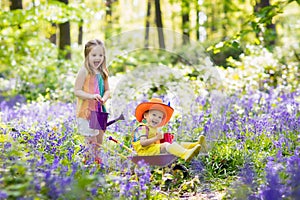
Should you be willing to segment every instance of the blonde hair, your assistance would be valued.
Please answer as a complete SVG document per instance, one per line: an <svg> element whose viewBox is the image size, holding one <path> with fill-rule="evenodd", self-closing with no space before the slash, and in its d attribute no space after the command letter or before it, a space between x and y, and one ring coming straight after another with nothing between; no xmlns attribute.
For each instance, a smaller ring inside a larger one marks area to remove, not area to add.
<svg viewBox="0 0 300 200"><path fill-rule="evenodd" d="M89 63L89 61L88 56L92 49L97 46L99 45L100 46L103 48L104 58L104 59L101 65L98 69L104 79L106 79L108 76L108 70L106 66L106 62L105 49L104 43L100 40L96 39L94 39L89 41L85 44L84 55L85 59L84 64L85 68L87 69L88 73L94 75L94 72L91 67Z"/></svg>

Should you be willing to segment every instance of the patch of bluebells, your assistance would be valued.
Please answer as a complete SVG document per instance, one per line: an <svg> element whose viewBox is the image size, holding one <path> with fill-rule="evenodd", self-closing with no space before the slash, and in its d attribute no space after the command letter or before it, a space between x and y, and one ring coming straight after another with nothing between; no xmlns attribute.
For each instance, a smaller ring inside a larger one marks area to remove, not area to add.
<svg viewBox="0 0 300 200"><path fill-rule="evenodd" d="M130 168L124 169L127 170L123 172L124 176L120 179L118 179L118 183L120 186L120 193L118 198L122 198L129 199L133 198L133 197L137 199L147 199L147 194L151 189L151 185L150 181L151 173L149 165L148 165L143 161L139 161L137 165L134 167L134 171L131 171Z"/></svg>
<svg viewBox="0 0 300 200"><path fill-rule="evenodd" d="M252 184L257 176L247 165L242 171L242 177L239 181L250 188L249 197L269 199L274 192L281 197L293 198L299 196L300 165L299 156L299 142L300 119L299 115L300 109L300 90L289 93L273 90L267 93L258 91L240 95L239 93L220 99L222 107L209 106L209 97L199 96L192 109L203 108L192 114L174 119L172 131L181 133L182 140L191 140L197 138L199 134L205 134L208 140L213 139L220 139L224 136L239 141L239 148L242 148L246 139L245 132L251 133L251 140L263 134L267 134L272 140L273 144L271 148L276 150L277 155L272 155L266 163L265 173L266 173L264 185ZM134 179L128 163L122 164L121 160L105 161L100 168L91 163L85 167L76 157L84 154L84 147L74 139L75 128L75 109L74 104L62 103L38 102L27 104L14 104L13 108L9 103L1 102L0 109L2 123L9 124L11 129L1 129L1 133L9 134L17 144L26 144L26 146L21 146L18 151L24 150L23 154L25 158L23 167L27 170L25 176L32 176L30 189L39 194L56 199L60 196L66 196L79 179L86 175L93 177L103 177L99 179L95 178L90 181L88 192L85 188L80 188L79 192L86 193L90 192L89 196L97 195L99 190L106 188L105 176L114 173L118 175L119 192L124 197L130 197L130 195L138 195L143 199L151 187L149 167L141 163L134 169L138 179ZM9 170L3 176L12 176L8 172L13 163L20 160L21 156L13 153L12 149L16 148L12 141L3 144L1 159L6 162L0 162L0 168ZM130 131L136 122L129 119L111 126L108 130L120 132L126 130ZM192 163L191 168L195 173L203 173L201 163ZM137 103L132 101L126 108L130 115ZM299 136L297 140L288 137L289 132ZM108 160L111 155L103 151L101 156ZM0 191L0 196L10 195L9 191ZM282 180L281 173L286 174ZM61 190L60 185L65 186ZM217 107L218 113L214 110ZM1 185L6 184L2 181ZM213 100L217 102L218 98Z"/></svg>
<svg viewBox="0 0 300 200"><path fill-rule="evenodd" d="M131 172L132 163L130 166L127 162L121 162L121 159L111 160L111 155L106 152L101 152L101 157L106 158L102 166L95 165L93 162L85 165L76 157L82 157L86 150L82 144L74 139L75 128L75 120L74 105L61 103L39 102L40 103L22 104L11 107L4 103L1 103L1 108L2 123L10 125L7 129L1 129L1 133L9 133L8 140L13 140L12 143L8 142L4 143L1 149L1 159L6 162L0 162L0 168L7 169L3 175L5 177L11 177L10 168L14 166L14 161L21 161L19 166L25 172L24 177L29 177L23 179L28 186L26 190L20 193L20 197L33 198L33 193L39 197L55 199L73 197L87 199L92 198L100 194L111 193L111 189L107 186L110 174L117 174L119 181L119 189L115 187L116 193L111 195L116 197L120 194L128 198L132 195L137 195L141 197L145 197L150 185L150 169L146 164L140 163L136 171L138 179L132 179L133 175ZM13 191L7 190L0 193L1 197L5 198L13 196ZM81 185L80 181L85 180L89 180L86 185ZM1 185L5 187L10 183L4 181ZM126 176L123 176L124 171L127 171ZM115 167L111 168L113 163ZM72 188L76 188L75 192ZM18 152L24 151L20 154Z"/></svg>
<svg viewBox="0 0 300 200"><path fill-rule="evenodd" d="M289 176L289 179L287 180L288 192L287 196L291 197L292 199L296 199L300 197L300 151L300 147L299 147L295 150L295 154L292 156L288 158L287 157L286 171Z"/></svg>
<svg viewBox="0 0 300 200"><path fill-rule="evenodd" d="M254 170L254 167L248 163L245 164L244 168L241 169L239 176L240 178L232 185L231 190L231 195L237 197L241 197L241 192L244 199L263 199L265 200L298 199L300 194L300 165L299 146L295 151L294 155L287 157L269 157L265 169L265 182L261 185L257 185L256 180L258 177Z"/></svg>
<svg viewBox="0 0 300 200"><path fill-rule="evenodd" d="M271 157L268 162L265 169L266 173L266 184L261 186L259 193L259 196L263 199L283 199L281 198L295 199L299 198L300 192L300 159L299 154L297 149L294 155L285 158L279 159ZM281 175L284 174L285 176Z"/></svg>
<svg viewBox="0 0 300 200"><path fill-rule="evenodd" d="M284 169L283 165L280 163L274 162L274 160L272 156L267 163L266 168L265 166L266 178L266 183L260 186L259 197L262 199L270 200L272 199L277 200L284 198L287 191L286 184L285 186L280 178L280 173L282 173Z"/></svg>
<svg viewBox="0 0 300 200"><path fill-rule="evenodd" d="M258 199L258 197L255 191L257 190L256 175L253 164L249 161L247 161L243 167L241 169L238 175L238 179L234 182L232 184L230 188L229 189L229 194L237 199L244 199L253 200Z"/></svg>
<svg viewBox="0 0 300 200"><path fill-rule="evenodd" d="M223 106L217 117L209 117L213 112L213 107L208 107L198 114L190 116L190 120L193 125L193 131L200 127L201 132L197 132L193 134L205 134L209 143L211 140L228 138L238 141L236 149L243 150L247 144L244 142L251 140L255 143L255 139L264 134L271 140L272 144L265 155L272 152L267 162L262 160L265 164L265 181L264 185L252 184L258 178L262 179L262 174L258 174L254 173L254 167L249 168L247 165L242 170L242 176L237 183L239 191L241 184L250 190L247 197L249 199L276 199L273 195L279 198L290 198L294 199L299 193L299 166L296 154L300 145L300 90L292 92L285 92L274 89L267 92L255 91L250 91L246 94L241 95L237 92L235 95L229 96L226 99L220 98L220 101ZM198 105L204 106L199 100ZM178 127L182 130L186 127ZM249 149L250 155L253 149Z"/></svg>
<svg viewBox="0 0 300 200"><path fill-rule="evenodd" d="M142 199L146 199L146 194L148 190L151 190L150 184L151 172L149 165L148 165L142 160L143 161L139 161L137 167L135 167L135 175L136 175L138 179L138 183L139 189L137 192L139 197Z"/></svg>

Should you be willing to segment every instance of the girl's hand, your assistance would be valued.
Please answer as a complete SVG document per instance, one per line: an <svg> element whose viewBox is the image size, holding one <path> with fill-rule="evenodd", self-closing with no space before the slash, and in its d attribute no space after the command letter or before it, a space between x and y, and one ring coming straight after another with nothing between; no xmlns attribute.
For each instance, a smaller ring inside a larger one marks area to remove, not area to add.
<svg viewBox="0 0 300 200"><path fill-rule="evenodd" d="M101 103L102 105L104 102L104 101L102 97L98 94L93 94L92 97L92 99L97 101Z"/></svg>

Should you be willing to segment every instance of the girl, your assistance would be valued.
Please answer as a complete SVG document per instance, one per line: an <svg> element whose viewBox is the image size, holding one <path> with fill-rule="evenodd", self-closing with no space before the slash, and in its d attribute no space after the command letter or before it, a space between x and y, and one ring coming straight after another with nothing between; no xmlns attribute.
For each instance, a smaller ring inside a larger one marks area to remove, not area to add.
<svg viewBox="0 0 300 200"><path fill-rule="evenodd" d="M104 130L96 130L89 128L89 119L91 111L98 110L98 107L101 103L102 111L106 113L106 109L104 105L110 96L108 80L108 70L106 66L105 52L105 48L103 42L97 39L95 39L87 42L85 46L84 53L85 60L84 65L79 71L76 79L75 84L74 92L77 98L77 104L76 113L78 128L78 132L85 137L85 142L90 152L97 163L101 163L101 159L98 155L98 148L97 144L102 144L104 134Z"/></svg>
<svg viewBox="0 0 300 200"><path fill-rule="evenodd" d="M158 127L164 126L170 119L173 113L173 108L163 103L161 99L156 98L152 98L149 102L144 102L138 105L136 109L135 114L137 121L141 122L145 119L145 123L140 123L133 133L133 140L132 145L138 155L144 156L145 155L155 155L166 152L170 153L185 160L186 161L190 161L194 156L198 154L201 148L205 146L205 138L202 134L199 138L199 141L192 143L179 144L175 142L171 144L167 142L160 144L160 140L163 139L163 134L158 131Z"/></svg>

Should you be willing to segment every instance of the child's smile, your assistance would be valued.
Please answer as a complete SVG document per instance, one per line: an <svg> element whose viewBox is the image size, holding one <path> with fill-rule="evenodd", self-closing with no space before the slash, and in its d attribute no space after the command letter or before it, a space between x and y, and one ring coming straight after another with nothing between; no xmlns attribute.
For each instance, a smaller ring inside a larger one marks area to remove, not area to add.
<svg viewBox="0 0 300 200"><path fill-rule="evenodd" d="M100 61L96 61L95 60L94 65L96 68L100 65Z"/></svg>
<svg viewBox="0 0 300 200"><path fill-rule="evenodd" d="M96 46L96 47L92 49L89 55L89 63L92 68L97 69L98 69L103 62L104 60L104 51L102 47L100 46Z"/></svg>
<svg viewBox="0 0 300 200"><path fill-rule="evenodd" d="M163 119L164 115L163 112L162 112L158 110L151 110L145 115L145 119L146 119L148 124L153 127L158 127L161 123Z"/></svg>

